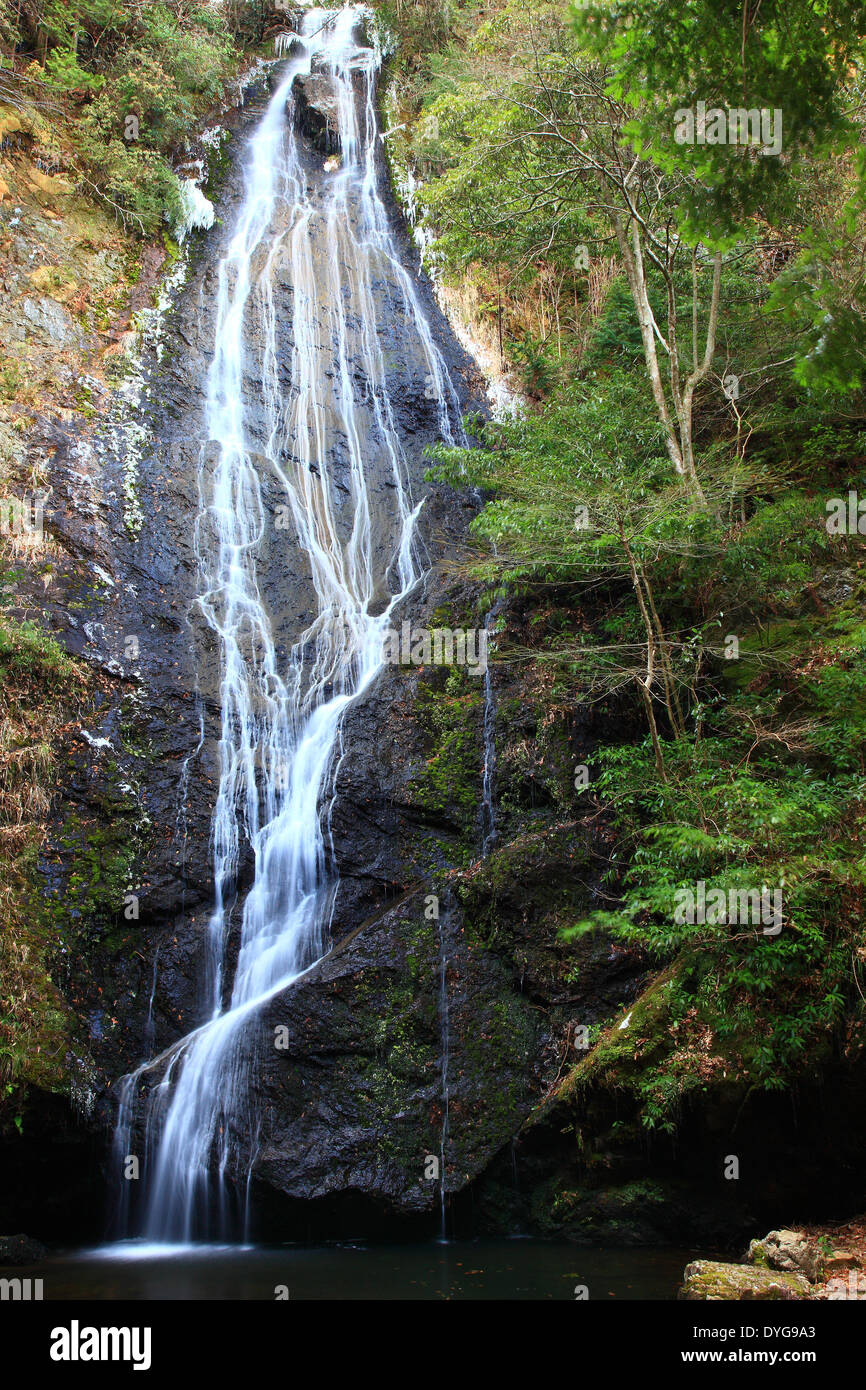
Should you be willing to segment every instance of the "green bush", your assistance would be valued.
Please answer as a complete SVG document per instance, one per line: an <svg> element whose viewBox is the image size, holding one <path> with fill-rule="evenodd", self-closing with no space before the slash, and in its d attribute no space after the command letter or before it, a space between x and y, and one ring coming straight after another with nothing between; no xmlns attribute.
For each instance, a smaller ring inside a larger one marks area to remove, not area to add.
<svg viewBox="0 0 866 1390"><path fill-rule="evenodd" d="M179 3L135 5L112 0L85 0L82 4L51 3L45 7L41 23L32 33L26 28L28 10L23 11L18 42L31 42L44 56L43 79L59 94L89 92L90 98L68 129L83 186L114 205L131 231L152 238L167 222L174 227L181 213L179 188L169 160L183 149L190 127L216 103L237 62L238 52L223 14L204 6L192 10ZM133 136L126 122L131 115L138 121Z"/></svg>

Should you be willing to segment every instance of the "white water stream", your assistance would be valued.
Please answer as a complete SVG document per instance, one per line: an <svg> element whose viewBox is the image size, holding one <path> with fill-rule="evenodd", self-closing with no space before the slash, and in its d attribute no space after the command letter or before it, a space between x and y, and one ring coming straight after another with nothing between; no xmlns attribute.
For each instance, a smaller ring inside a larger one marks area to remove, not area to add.
<svg viewBox="0 0 866 1390"><path fill-rule="evenodd" d="M119 1170L134 1147L137 1114L145 1123L143 1234L153 1241L175 1242L222 1234L229 1225L226 1178L254 1159L255 1123L248 1101L248 1028L258 1010L324 953L335 888L321 819L332 790L343 715L373 684L383 665L383 640L397 606L421 578L413 547L416 520L379 331L383 305L374 285L383 277L398 286L405 314L400 330L426 365L429 398L437 401L441 438L452 443L460 436L459 401L413 285L399 258L378 187L375 108L376 52L358 40L358 11L309 11L268 106L248 145L244 202L219 272L214 350L207 385L207 443L202 451L197 545L201 612L218 640L221 666L220 778L213 818L214 905L207 932L206 987L210 1015L200 1027L121 1082L114 1156ZM250 444L246 382L261 379L268 434L264 454L279 482L281 521L307 558L318 611L282 663L256 565L264 543L274 544L275 516L263 492L261 438ZM310 176L311 155L292 119L293 81L312 70L329 84L341 150L338 165ZM233 972L226 952L238 870L247 842L252 849L255 875L242 907L239 954ZM286 390L280 345L285 313L292 314L291 390ZM344 492L337 492L331 470L338 455ZM258 374L248 370L252 352L261 354ZM381 478L387 477L388 508L382 504ZM287 270L293 292L281 293Z"/></svg>

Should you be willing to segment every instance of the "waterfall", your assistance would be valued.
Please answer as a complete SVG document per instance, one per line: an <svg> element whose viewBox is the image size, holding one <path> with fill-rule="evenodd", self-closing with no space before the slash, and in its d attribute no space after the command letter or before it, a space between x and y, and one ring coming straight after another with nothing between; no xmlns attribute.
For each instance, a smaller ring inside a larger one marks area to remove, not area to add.
<svg viewBox="0 0 866 1390"><path fill-rule="evenodd" d="M382 311L374 287L383 275L398 286L403 327L425 367L428 399L437 401L438 429L446 443L462 441L459 400L413 285L398 255L377 183L375 92L378 54L359 40L360 10L308 12L279 76L270 102L248 144L243 205L219 269L214 349L207 382L207 431L199 471L200 512L196 532L200 619L217 640L221 660L219 782L212 822L214 905L208 925L205 970L206 1022L122 1082L113 1160L119 1168L134 1141L137 1114L145 1131L142 1232L152 1241L188 1241L230 1230L229 1178L248 1190L256 1126L248 1098L252 1023L262 1004L287 987L325 952L336 883L320 819L320 807L332 793L342 720L348 707L370 689L383 666L383 643L395 610L422 578L414 547L416 516L380 336ZM274 633L280 615L268 610L258 569L262 548L276 523L292 531L307 562L317 612L281 662ZM327 82L340 153L310 177L311 152L292 121L295 79L312 74ZM241 855L250 845L255 875L242 906L238 960L233 971L227 947ZM250 352L259 352L266 432L251 439L246 395ZM263 488L263 458L281 491L277 522ZM281 360L278 329L291 315L292 362ZM342 492L334 484L335 457L340 458ZM291 296L278 288L288 270Z"/></svg>

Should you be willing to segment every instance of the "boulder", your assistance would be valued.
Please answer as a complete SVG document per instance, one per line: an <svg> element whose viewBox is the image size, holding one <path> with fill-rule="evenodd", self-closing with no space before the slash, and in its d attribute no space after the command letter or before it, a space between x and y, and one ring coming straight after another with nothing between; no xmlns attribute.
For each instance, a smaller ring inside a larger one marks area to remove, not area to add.
<svg viewBox="0 0 866 1390"><path fill-rule="evenodd" d="M0 1236L0 1266L21 1266L33 1264L44 1258L47 1252L44 1246L24 1234L18 1234L10 1236Z"/></svg>
<svg viewBox="0 0 866 1390"><path fill-rule="evenodd" d="M742 1300L794 1300L807 1297L810 1291L809 1281L801 1274L763 1269L754 1266L702 1260L687 1265L678 1297L683 1300L729 1301Z"/></svg>
<svg viewBox="0 0 866 1390"><path fill-rule="evenodd" d="M325 74L313 72L294 79L293 88L296 121L300 130L323 154L332 155L339 151L339 116L336 94L332 83Z"/></svg>
<svg viewBox="0 0 866 1390"><path fill-rule="evenodd" d="M821 1263L824 1276L843 1274L851 1270L859 1269L861 1263L857 1255L841 1250L834 1250L831 1254L823 1257Z"/></svg>
<svg viewBox="0 0 866 1390"><path fill-rule="evenodd" d="M26 322L27 331L41 340L60 350L81 350L84 344L84 336L67 310L60 304L42 295L38 301L26 297L21 304L21 313Z"/></svg>
<svg viewBox="0 0 866 1390"><path fill-rule="evenodd" d="M802 1232L786 1229L772 1231L762 1240L752 1240L746 1258L748 1263L767 1269L802 1273L809 1281L814 1282L818 1274L818 1256L813 1244Z"/></svg>

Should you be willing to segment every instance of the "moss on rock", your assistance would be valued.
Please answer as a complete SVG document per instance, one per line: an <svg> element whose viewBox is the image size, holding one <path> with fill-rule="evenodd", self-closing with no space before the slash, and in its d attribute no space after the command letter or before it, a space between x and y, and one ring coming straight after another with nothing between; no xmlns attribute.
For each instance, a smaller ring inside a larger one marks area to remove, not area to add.
<svg viewBox="0 0 866 1390"><path fill-rule="evenodd" d="M698 1260L688 1265L684 1273L684 1279L678 1297L684 1300L728 1301L745 1300L775 1301L780 1300L795 1300L807 1297L810 1291L810 1285L804 1276L798 1273L767 1270L750 1266L712 1261Z"/></svg>

